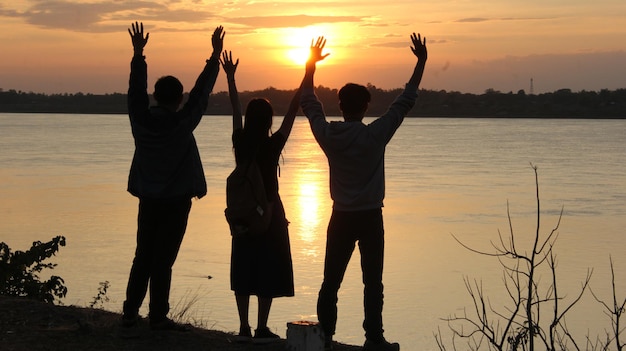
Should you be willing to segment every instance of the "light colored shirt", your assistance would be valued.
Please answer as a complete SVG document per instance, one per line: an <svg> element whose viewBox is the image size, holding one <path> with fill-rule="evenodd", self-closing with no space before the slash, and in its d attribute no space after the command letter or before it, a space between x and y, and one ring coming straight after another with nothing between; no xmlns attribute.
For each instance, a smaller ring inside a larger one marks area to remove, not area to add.
<svg viewBox="0 0 626 351"><path fill-rule="evenodd" d="M323 108L312 87L304 87L302 92L301 103L302 110L309 120L313 135L328 159L330 171L330 192L333 203L333 209L341 211L358 211L378 208L382 207L385 194L385 183L384 160L385 148L406 115L414 105L417 97L417 90L406 86L402 94L398 96L384 114L368 125L361 122L327 121Z"/></svg>

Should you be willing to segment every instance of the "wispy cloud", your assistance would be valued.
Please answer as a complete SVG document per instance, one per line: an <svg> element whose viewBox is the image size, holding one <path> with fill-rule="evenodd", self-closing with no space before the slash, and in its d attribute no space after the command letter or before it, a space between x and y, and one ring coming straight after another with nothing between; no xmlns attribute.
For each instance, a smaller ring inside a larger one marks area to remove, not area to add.
<svg viewBox="0 0 626 351"><path fill-rule="evenodd" d="M120 26L115 22L133 20L145 20L176 23L191 23L195 24L210 19L214 15L208 11L180 8L174 8L162 3L151 1L130 1L112 0L89 3L83 3L64 0L39 0L33 2L23 10L9 9L5 7L0 7L0 16L22 18L27 23L39 27L80 32L113 32L118 31Z"/></svg>
<svg viewBox="0 0 626 351"><path fill-rule="evenodd" d="M501 21L515 21L542 20L555 19L553 18L549 18L527 17L523 17L518 18L514 17L494 18L475 17L471 17L467 18L463 18L453 21L459 23L478 23L482 22Z"/></svg>
<svg viewBox="0 0 626 351"><path fill-rule="evenodd" d="M484 18L462 18L464 19L459 19L454 22L463 23L473 23L490 21L492 19Z"/></svg>
<svg viewBox="0 0 626 351"><path fill-rule="evenodd" d="M44 28L61 29L77 32L116 32L120 30L121 22L140 20L145 22L149 21L159 26L160 30L175 31L198 30L198 25L219 17L219 23L229 23L238 24L246 27L261 28L303 27L323 23L338 23L345 22L364 23L368 22L368 17L339 15L335 16L298 14L277 16L271 15L263 16L225 17L206 10L196 1L187 2L187 5L197 2L194 6L185 6L185 1L154 1L140 0L136 1L108 0L87 3L68 0L33 0L26 6L21 9L11 8L5 5L0 5L0 16L6 17L21 18L28 24ZM244 6L248 8L261 5L252 3L244 4L230 3L229 6ZM293 8L297 4L302 5L306 3L285 3L289 8Z"/></svg>

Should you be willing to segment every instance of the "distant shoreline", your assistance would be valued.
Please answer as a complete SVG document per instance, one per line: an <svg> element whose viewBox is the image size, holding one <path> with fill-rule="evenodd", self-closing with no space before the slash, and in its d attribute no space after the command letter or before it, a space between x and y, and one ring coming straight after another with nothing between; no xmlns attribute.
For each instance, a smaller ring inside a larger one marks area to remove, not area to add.
<svg viewBox="0 0 626 351"><path fill-rule="evenodd" d="M591 117L577 116L573 117L561 116L563 117L555 116L467 116L407 116L406 118L413 118L417 119L421 118L428 119L435 119L439 118L446 119L501 119L505 118L514 119L544 119L548 120L569 119L592 120L619 120L626 119L626 116L620 117ZM124 115L128 114L125 112L118 113L118 112L60 112L55 111L53 112L44 112L14 111L8 112L0 111L0 114L48 114L52 115L56 114L61 115ZM204 116L230 116L225 114L215 114L205 113ZM380 116L373 116L367 115L366 118L375 118ZM300 112L296 117L305 117Z"/></svg>
<svg viewBox="0 0 626 351"><path fill-rule="evenodd" d="M406 117L447 118L541 118L564 119L626 119L626 89L573 92L568 89L562 89L555 92L535 95L527 94L523 91L505 93L489 90L479 95L455 92L420 90L415 106ZM7 91L0 90L0 113L45 113L84 114L127 114L127 101L126 94L119 93L99 95L89 94L59 94L49 95L11 90ZM244 105L253 97L264 97L271 101L276 116L284 115L295 90L281 90L269 88L261 91L246 91L239 94ZM381 116L397 96L401 93L402 89L384 90L369 85L372 100L368 109L368 116ZM227 92L217 92L210 95L207 115L231 115L231 107ZM315 90L329 116L341 116L337 101L337 90L320 86Z"/></svg>

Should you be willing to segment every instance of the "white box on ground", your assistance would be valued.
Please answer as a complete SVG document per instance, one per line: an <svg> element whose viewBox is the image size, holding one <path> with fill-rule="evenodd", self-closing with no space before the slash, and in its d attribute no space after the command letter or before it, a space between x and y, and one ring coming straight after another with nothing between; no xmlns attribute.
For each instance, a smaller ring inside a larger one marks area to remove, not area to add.
<svg viewBox="0 0 626 351"><path fill-rule="evenodd" d="M287 323L287 351L324 351L324 336L319 323L310 321L296 321Z"/></svg>

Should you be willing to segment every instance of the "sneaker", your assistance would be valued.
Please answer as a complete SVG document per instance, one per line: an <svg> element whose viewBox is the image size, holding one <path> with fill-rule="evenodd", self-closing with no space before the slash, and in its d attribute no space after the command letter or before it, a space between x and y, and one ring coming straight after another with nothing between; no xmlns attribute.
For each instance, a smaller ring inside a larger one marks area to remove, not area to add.
<svg viewBox="0 0 626 351"><path fill-rule="evenodd" d="M151 330L156 331L170 331L185 332L189 331L189 327L185 325L177 323L172 320L168 318L166 318L156 322L150 321L150 326Z"/></svg>
<svg viewBox="0 0 626 351"><path fill-rule="evenodd" d="M235 336L234 340L238 343L246 343L251 341L252 340L252 336L250 327L240 327L240 329L239 334Z"/></svg>
<svg viewBox="0 0 626 351"><path fill-rule="evenodd" d="M324 344L324 351L332 351L334 350L332 342L332 339L325 339Z"/></svg>
<svg viewBox="0 0 626 351"><path fill-rule="evenodd" d="M383 340L377 343L374 343L376 342L367 339L363 347L363 351L399 351L401 346L397 343L390 343L383 338Z"/></svg>
<svg viewBox="0 0 626 351"><path fill-rule="evenodd" d="M119 332L120 337L127 339L131 339L140 337L139 319L138 316L129 317L127 316L123 316Z"/></svg>
<svg viewBox="0 0 626 351"><path fill-rule="evenodd" d="M280 340L279 336L273 333L266 327L262 328L260 328L255 330L255 334L253 338L252 339L253 343L258 344L265 344L273 342Z"/></svg>
<svg viewBox="0 0 626 351"><path fill-rule="evenodd" d="M131 316L123 315L122 318L122 327L125 328L130 328L138 326L138 316Z"/></svg>

